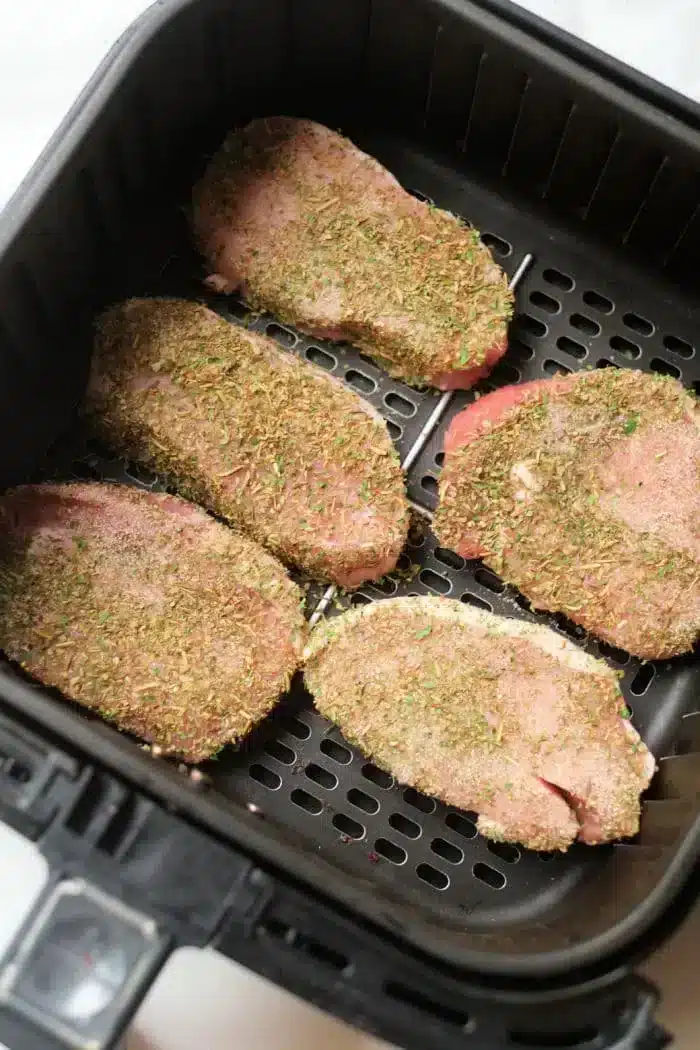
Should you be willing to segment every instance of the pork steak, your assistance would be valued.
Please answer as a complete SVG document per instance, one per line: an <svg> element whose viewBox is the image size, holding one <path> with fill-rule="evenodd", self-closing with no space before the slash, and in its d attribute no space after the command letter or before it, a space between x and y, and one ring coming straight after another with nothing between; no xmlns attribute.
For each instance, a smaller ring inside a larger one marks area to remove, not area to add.
<svg viewBox="0 0 700 1050"><path fill-rule="evenodd" d="M180 300L135 299L111 308L100 320L86 405L98 432L116 449L173 479L178 491L240 527L281 558L316 577L350 587L381 576L394 568L408 532L408 510L402 471L384 421L367 402L316 367L290 355L272 341L231 324L200 304Z"/></svg>
<svg viewBox="0 0 700 1050"><path fill-rule="evenodd" d="M538 609L558 611L618 647L643 658L669 657L691 649L700 631L700 415L695 397L672 378L630 370L608 368L497 390L454 417L445 438L445 456L434 528L440 542L468 558L481 557L505 580L515 585Z"/></svg>
<svg viewBox="0 0 700 1050"><path fill-rule="evenodd" d="M478 811L478 830L491 839L517 842L536 850L566 850L577 838L591 845L637 833L641 798L655 768L654 759L629 722L615 672L545 627L501 618L445 598L409 597L379 601L324 623L313 632L304 655L306 682L321 713L337 724L346 737L399 780L458 808Z"/></svg>
<svg viewBox="0 0 700 1050"><path fill-rule="evenodd" d="M213 270L207 282L220 293L240 289L249 301L307 332L332 339L350 341L376 359L391 374L417 386L432 385L444 389L467 387L489 371L506 350L506 327L513 305L506 278L474 231L459 218L413 197L376 161L339 134L308 120L279 117L257 120L229 134L193 192L193 227L201 250Z"/></svg>
<svg viewBox="0 0 700 1050"><path fill-rule="evenodd" d="M227 742L236 741L269 712L288 685L300 659L305 633L300 591L288 578L279 562L255 543L232 532L197 508L173 496L106 484L47 484L16 488L0 498L0 647L32 675L133 734L191 763L208 758Z"/></svg>

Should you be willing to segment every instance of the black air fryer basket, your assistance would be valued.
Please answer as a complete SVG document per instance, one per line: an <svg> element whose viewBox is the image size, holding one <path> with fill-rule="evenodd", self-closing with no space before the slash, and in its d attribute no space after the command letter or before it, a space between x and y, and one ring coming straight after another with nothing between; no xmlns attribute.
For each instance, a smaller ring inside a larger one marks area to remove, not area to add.
<svg viewBox="0 0 700 1050"><path fill-rule="evenodd" d="M207 300L233 323L245 323L346 381L384 414L405 463L417 523L397 574L346 599L315 590L310 606L333 616L339 608L399 594L441 594L509 615L544 621L624 672L623 687L635 724L660 761L636 841L550 856L485 841L476 833L474 814L459 812L398 784L346 744L298 686L238 752L232 748L194 774L162 760L7 665L0 666L0 815L38 843L51 863L52 880L0 970L0 1040L14 1049L113 1045L169 951L178 944L211 945L361 1027L410 1048L634 1050L666 1045L651 1017L655 994L632 969L671 932L694 902L700 871L700 666L697 657L645 664L593 639L560 617L537 616L488 569L438 547L430 532L445 426L475 392L444 398L394 382L354 349L308 339L234 300L206 294L202 262L191 247L185 214L190 187L227 130L257 115L304 115L341 129L393 171L408 190L470 219L514 282L517 306L507 355L479 390L587 367L623 366L671 374L700 394L700 113L695 106L498 0L161 0L118 42L0 220L0 484L50 476L111 479L152 487L161 482L91 441L75 420L89 365L93 316L107 304L130 295L169 294ZM76 1018L46 975L47 959L82 980L74 952L85 930L110 992L97 1013Z"/></svg>

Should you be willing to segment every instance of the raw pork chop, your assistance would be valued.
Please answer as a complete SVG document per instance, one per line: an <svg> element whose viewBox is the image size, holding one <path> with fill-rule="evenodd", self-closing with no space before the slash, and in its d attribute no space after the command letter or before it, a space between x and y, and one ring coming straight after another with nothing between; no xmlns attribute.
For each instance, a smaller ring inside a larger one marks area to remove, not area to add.
<svg viewBox="0 0 700 1050"><path fill-rule="evenodd" d="M376 161L336 132L307 120L278 117L258 120L230 134L210 163L193 196L193 223L198 242L213 271L207 282L220 292L242 291L252 304L268 309L304 331L330 339L349 340L375 358L391 374L416 385L432 385L444 389L467 387L490 371L506 349L506 326L513 305L506 279L475 231L454 215L415 199Z"/></svg>
<svg viewBox="0 0 700 1050"><path fill-rule="evenodd" d="M499 617L447 599L411 597L379 601L329 621L313 632L305 654L305 679L320 711L339 726L344 735L396 778L455 807L479 812L478 829L490 839L519 842L535 850L566 850L577 838L591 845L634 834L638 831L641 792L647 787L656 763L627 718L615 671L544 627Z"/></svg>
<svg viewBox="0 0 700 1050"><path fill-rule="evenodd" d="M408 514L402 471L384 421L367 402L322 371L280 349L272 340L246 332L199 304L180 300L136 299L111 308L100 321L87 404L100 433L114 448L171 477L180 492L240 527L274 553L317 577L350 587L381 576L393 568L407 536Z"/></svg>
<svg viewBox="0 0 700 1050"><path fill-rule="evenodd" d="M614 645L644 658L669 657L691 649L700 631L700 416L695 398L672 378L635 371L609 368L499 390L484 397L454 418L445 439L445 463L440 482L440 503L433 527L441 542L466 557L481 557L507 581L513 583L537 608L559 611Z"/></svg>
<svg viewBox="0 0 700 1050"><path fill-rule="evenodd" d="M194 506L172 496L102 483L22 486L0 498L0 647L35 677L166 752L194 762L207 758L228 742L239 739L270 710L287 687L300 658L305 633L300 593L277 561L254 542L237 535Z"/></svg>

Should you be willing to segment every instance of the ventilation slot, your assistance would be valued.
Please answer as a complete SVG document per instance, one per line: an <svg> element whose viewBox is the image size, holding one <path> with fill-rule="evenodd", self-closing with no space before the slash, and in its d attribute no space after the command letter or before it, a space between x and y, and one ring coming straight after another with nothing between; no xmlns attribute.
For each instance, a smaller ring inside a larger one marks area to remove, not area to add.
<svg viewBox="0 0 700 1050"><path fill-rule="evenodd" d="M407 398L394 392L390 392L385 395L384 400L385 405L393 411L407 418L412 417L416 412L416 405Z"/></svg>
<svg viewBox="0 0 700 1050"><path fill-rule="evenodd" d="M572 291L575 285L574 280L568 275L554 268L549 268L543 271L543 279L549 284L566 292Z"/></svg>
<svg viewBox="0 0 700 1050"><path fill-rule="evenodd" d="M347 792L348 801L357 808L370 815L376 814L380 808L380 804L378 800L357 788L353 788Z"/></svg>
<svg viewBox="0 0 700 1050"><path fill-rule="evenodd" d="M519 314L516 319L516 324L519 329L534 337L539 338L546 336L548 329L546 324L528 314Z"/></svg>
<svg viewBox="0 0 700 1050"><path fill-rule="evenodd" d="M608 298L593 290L588 290L583 293L583 300L586 304L604 315L608 315L612 313L614 309L614 303Z"/></svg>
<svg viewBox="0 0 700 1050"><path fill-rule="evenodd" d="M362 773L363 777L378 786L384 789L389 789L394 785L394 780L392 776L371 763L366 763L362 769Z"/></svg>
<svg viewBox="0 0 700 1050"><path fill-rule="evenodd" d="M559 349L578 360L582 359L586 356L587 352L586 348L578 342L566 336L558 337L556 345Z"/></svg>
<svg viewBox="0 0 700 1050"><path fill-rule="evenodd" d="M422 863L416 867L416 873L419 879L436 889L441 891L448 888L450 881L448 876L444 873L428 864Z"/></svg>
<svg viewBox="0 0 700 1050"><path fill-rule="evenodd" d="M450 593L452 586L449 580L445 577L429 569L423 569L420 574L419 579L426 587L437 594L444 595Z"/></svg>
<svg viewBox="0 0 700 1050"><path fill-rule="evenodd" d="M622 650L603 642L599 642L598 646L600 654L607 659L620 665L624 665L629 662L629 654Z"/></svg>
<svg viewBox="0 0 700 1050"><path fill-rule="evenodd" d="M650 368L655 372L659 374L673 377L677 379L681 378L681 372L679 368L661 358L656 357L650 361Z"/></svg>
<svg viewBox="0 0 700 1050"><path fill-rule="evenodd" d="M389 818L389 823L392 828L408 838L414 840L419 838L421 834L421 826L399 813L392 813Z"/></svg>
<svg viewBox="0 0 700 1050"><path fill-rule="evenodd" d="M323 803L318 798L302 789L298 788L291 793L290 797L293 804L310 814L317 815L321 813L323 809Z"/></svg>
<svg viewBox="0 0 700 1050"><path fill-rule="evenodd" d="M561 306L559 302L553 298L539 291L534 291L530 296L530 300L531 304L544 311L553 315L560 312Z"/></svg>
<svg viewBox="0 0 700 1050"><path fill-rule="evenodd" d="M494 255L505 258L511 254L513 249L510 243L494 234L487 232L481 234L481 240L484 245L489 248Z"/></svg>
<svg viewBox="0 0 700 1050"><path fill-rule="evenodd" d="M351 369L345 375L346 382L362 393L368 394L376 391L377 385L373 379L361 372Z"/></svg>
<svg viewBox="0 0 700 1050"><path fill-rule="evenodd" d="M309 738L311 734L311 730L305 723L294 717L287 717L282 721L283 728L290 734L300 740L305 740Z"/></svg>
<svg viewBox="0 0 700 1050"><path fill-rule="evenodd" d="M436 478L430 475L424 475L421 479L421 488L432 495L437 495L438 489L438 483Z"/></svg>
<svg viewBox="0 0 700 1050"><path fill-rule="evenodd" d="M634 677L630 685L630 691L633 695L638 696L644 695L650 686L655 676L656 672L655 666L649 662L641 665Z"/></svg>
<svg viewBox="0 0 700 1050"><path fill-rule="evenodd" d="M570 374L572 370L563 364L552 359L546 359L542 366L543 371L550 376L561 374L562 375Z"/></svg>
<svg viewBox="0 0 700 1050"><path fill-rule="evenodd" d="M276 773L259 763L254 763L249 770L249 774L253 780L270 790L278 790L281 786L282 782L282 778Z"/></svg>
<svg viewBox="0 0 700 1050"><path fill-rule="evenodd" d="M448 549L440 547L436 547L434 551L434 557L444 565L456 571L460 571L465 567L466 563L465 559Z"/></svg>
<svg viewBox="0 0 700 1050"><path fill-rule="evenodd" d="M315 346L311 346L306 349L306 356L309 361L325 370L332 371L337 367L337 359L327 351Z"/></svg>
<svg viewBox="0 0 700 1050"><path fill-rule="evenodd" d="M441 838L436 838L431 841L430 850L443 859L453 864L461 864L464 858L464 854L461 849L448 841Z"/></svg>
<svg viewBox="0 0 700 1050"><path fill-rule="evenodd" d="M396 581L388 576L375 581L371 584L372 588L382 594L388 596L392 596L396 591L398 586Z"/></svg>
<svg viewBox="0 0 700 1050"><path fill-rule="evenodd" d="M333 826L342 834L353 840L359 840L363 838L365 834L365 829L363 825L342 813L338 813L333 816L332 822Z"/></svg>
<svg viewBox="0 0 700 1050"><path fill-rule="evenodd" d="M635 343L621 336L617 335L610 339L610 344L611 348L629 360L637 360L641 355L641 348Z"/></svg>
<svg viewBox="0 0 700 1050"><path fill-rule="evenodd" d="M265 331L267 336L273 339L282 345L289 349L293 348L299 340L294 332L274 322L267 325Z"/></svg>
<svg viewBox="0 0 700 1050"><path fill-rule="evenodd" d="M475 571L474 576L475 580L480 584L495 593L500 594L505 590L505 585L501 579L494 573L491 570L481 567Z"/></svg>
<svg viewBox="0 0 700 1050"><path fill-rule="evenodd" d="M393 441L397 441L402 437L403 433L403 428L396 423L390 420L386 420L386 425L390 435Z"/></svg>
<svg viewBox="0 0 700 1050"><path fill-rule="evenodd" d="M472 1030L473 1025L468 1015L463 1012L436 1002L428 997L423 993L397 982L387 982L384 987L385 993L396 1002L459 1028Z"/></svg>
<svg viewBox="0 0 700 1050"><path fill-rule="evenodd" d="M654 331L654 325L643 317L633 313L627 313L623 315L622 320L626 326L640 335L647 337L651 336Z"/></svg>
<svg viewBox="0 0 700 1050"><path fill-rule="evenodd" d="M376 839L374 848L376 853L393 864L399 866L405 864L407 857L406 851L401 847L384 838Z"/></svg>
<svg viewBox="0 0 700 1050"><path fill-rule="evenodd" d="M461 595L460 600L466 604L471 605L476 608L491 612L493 611L493 607L489 602L482 598L469 592L466 592Z"/></svg>
<svg viewBox="0 0 700 1050"><path fill-rule="evenodd" d="M670 352L684 359L689 359L693 357L694 353L694 349L692 345L674 336L664 336L663 343L664 347Z"/></svg>
<svg viewBox="0 0 700 1050"><path fill-rule="evenodd" d="M493 855L498 857L507 863L512 864L517 863L521 856L520 850L512 844L487 841L487 848Z"/></svg>
<svg viewBox="0 0 700 1050"><path fill-rule="evenodd" d="M476 879L496 890L501 890L506 886L507 882L506 877L501 872L487 864L478 861L473 868L473 874Z"/></svg>
<svg viewBox="0 0 700 1050"><path fill-rule="evenodd" d="M361 592L357 592L353 594L350 600L352 606L368 605L372 603L372 598L367 595Z"/></svg>
<svg viewBox="0 0 700 1050"><path fill-rule="evenodd" d="M509 338L508 351L510 356L517 358L519 361L523 362L533 359L535 351L530 347L514 338Z"/></svg>
<svg viewBox="0 0 700 1050"><path fill-rule="evenodd" d="M406 788L403 794L404 801L413 808L425 814L430 814L434 812L436 808L436 800L420 793L413 788Z"/></svg>
<svg viewBox="0 0 700 1050"><path fill-rule="evenodd" d="M344 971L349 965L349 960L346 956L311 937L299 934L294 941L294 948L300 951L322 965L339 972Z"/></svg>
<svg viewBox="0 0 700 1050"><path fill-rule="evenodd" d="M125 846L127 835L131 830L134 823L136 809L134 797L129 794L117 809L97 841L97 847L101 852L114 856Z"/></svg>
<svg viewBox="0 0 700 1050"><path fill-rule="evenodd" d="M601 325L584 315L576 313L570 317L570 324L585 335L590 338L598 336L601 330Z"/></svg>
<svg viewBox="0 0 700 1050"><path fill-rule="evenodd" d="M338 779L335 774L312 762L306 769L305 773L308 778L320 786L329 790L335 789L338 784Z"/></svg>
<svg viewBox="0 0 700 1050"><path fill-rule="evenodd" d="M268 742L265 746L265 750L268 755L283 764L288 765L293 765L296 760L296 755L293 750L281 742L275 740Z"/></svg>
<svg viewBox="0 0 700 1050"><path fill-rule="evenodd" d="M407 192L413 196L420 201L434 206L434 202L432 198L426 195L420 191L412 188L408 188Z"/></svg>
<svg viewBox="0 0 700 1050"><path fill-rule="evenodd" d="M320 750L328 757L339 764L344 765L348 765L352 760L352 752L344 746L328 738L324 738L320 744Z"/></svg>

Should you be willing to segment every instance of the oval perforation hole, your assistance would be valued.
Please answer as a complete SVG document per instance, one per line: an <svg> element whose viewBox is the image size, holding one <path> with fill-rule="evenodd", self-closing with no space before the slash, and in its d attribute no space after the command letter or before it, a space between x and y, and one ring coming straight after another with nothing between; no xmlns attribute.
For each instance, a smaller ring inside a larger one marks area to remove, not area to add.
<svg viewBox="0 0 700 1050"><path fill-rule="evenodd" d="M385 420L388 431L393 441L397 441L403 436L403 427L391 420Z"/></svg>
<svg viewBox="0 0 700 1050"><path fill-rule="evenodd" d="M546 359L542 366L544 372L549 375L556 375L560 374L563 375L570 374L572 370L563 364L552 359Z"/></svg>
<svg viewBox="0 0 700 1050"><path fill-rule="evenodd" d="M282 783L282 779L279 774L271 770L259 763L255 763L249 767L249 776L258 783L270 790L278 790Z"/></svg>
<svg viewBox="0 0 700 1050"><path fill-rule="evenodd" d="M434 812L436 808L436 803L434 799L420 793L413 788L406 788L403 793L404 801L413 808L425 814L430 814Z"/></svg>
<svg viewBox="0 0 700 1050"><path fill-rule="evenodd" d="M666 349L672 353L684 359L689 359L693 357L694 353L694 349L692 345L681 339L672 335L668 335L663 338L663 344Z"/></svg>
<svg viewBox="0 0 700 1050"><path fill-rule="evenodd" d="M524 362L530 360L534 357L535 351L530 347L514 338L510 338L508 345L508 351L510 355L516 357L519 361Z"/></svg>
<svg viewBox="0 0 700 1050"><path fill-rule="evenodd" d="M436 547L434 551L434 557L444 565L452 569L457 571L461 570L465 567L466 563L465 559L449 549L441 547Z"/></svg>
<svg viewBox="0 0 700 1050"><path fill-rule="evenodd" d="M610 338L610 344L611 348L624 357L629 360L637 360L641 355L641 348L635 343L621 336L617 335Z"/></svg>
<svg viewBox="0 0 700 1050"><path fill-rule="evenodd" d="M419 579L426 587L435 593L443 595L448 594L452 588L450 581L445 577L437 573L430 569L425 569L420 572Z"/></svg>
<svg viewBox="0 0 700 1050"><path fill-rule="evenodd" d="M645 663L640 666L633 679L629 688L631 693L636 696L641 696L648 690L655 676L656 672L655 666L650 663Z"/></svg>
<svg viewBox="0 0 700 1050"><path fill-rule="evenodd" d="M304 354L308 360L314 364L328 371L334 370L337 366L337 360L332 354L325 350L315 346L308 346Z"/></svg>
<svg viewBox="0 0 700 1050"><path fill-rule="evenodd" d="M561 304L554 298L536 290L532 292L529 298L531 304L544 311L553 315L559 313L561 309Z"/></svg>
<svg viewBox="0 0 700 1050"><path fill-rule="evenodd" d="M362 839L366 833L363 825L343 813L336 813L332 819L332 825L342 834L351 839L358 840Z"/></svg>
<svg viewBox="0 0 700 1050"><path fill-rule="evenodd" d="M294 805L313 815L319 815L323 809L323 804L320 799L301 788L296 788L291 793L290 798Z"/></svg>
<svg viewBox="0 0 700 1050"><path fill-rule="evenodd" d="M291 748L277 740L267 741L265 748L266 753L278 761L286 765L293 765L296 760L296 753Z"/></svg>
<svg viewBox="0 0 700 1050"><path fill-rule="evenodd" d="M315 763L310 763L305 770L306 776L315 783L329 790L335 789L338 784L338 778L334 773Z"/></svg>
<svg viewBox="0 0 700 1050"><path fill-rule="evenodd" d="M293 716L288 716L282 720L283 729L290 734L300 740L305 740L309 738L311 734L311 730L307 725L297 718Z"/></svg>
<svg viewBox="0 0 700 1050"><path fill-rule="evenodd" d="M460 601L476 608L491 612L493 611L493 606L486 600L470 592L464 592L460 597Z"/></svg>
<svg viewBox="0 0 700 1050"><path fill-rule="evenodd" d="M442 468L444 464L444 460L445 456L442 451L435 454L434 459L435 464L438 468Z"/></svg>
<svg viewBox="0 0 700 1050"><path fill-rule="evenodd" d="M630 657L628 653L605 642L598 642L599 651L602 656L620 665L623 665L629 662Z"/></svg>
<svg viewBox="0 0 700 1050"><path fill-rule="evenodd" d="M274 322L266 325L265 331L266 335L287 348L291 348L296 345L298 338L294 332Z"/></svg>
<svg viewBox="0 0 700 1050"><path fill-rule="evenodd" d="M352 752L344 746L328 738L324 738L320 744L320 749L324 755L341 765L347 765L351 763L352 759Z"/></svg>
<svg viewBox="0 0 700 1050"><path fill-rule="evenodd" d="M361 592L355 592L350 599L351 606L367 605L372 603L373 599L369 596Z"/></svg>
<svg viewBox="0 0 700 1050"><path fill-rule="evenodd" d="M445 824L453 831L467 839L474 839L477 835L477 828L475 822L462 814L451 812L446 815L445 820Z"/></svg>
<svg viewBox="0 0 700 1050"><path fill-rule="evenodd" d="M362 393L373 393L377 388L377 384L372 378L361 372L355 369L351 369L346 372L345 377L346 382Z"/></svg>
<svg viewBox="0 0 700 1050"><path fill-rule="evenodd" d="M617 367L614 362L610 360L605 358L600 358L596 363L595 368L599 369L614 367L612 368Z"/></svg>
<svg viewBox="0 0 700 1050"><path fill-rule="evenodd" d="M501 890L506 886L507 880L504 874L491 866L482 862L477 862L473 867L472 871L475 878L486 885L496 890Z"/></svg>
<svg viewBox="0 0 700 1050"><path fill-rule="evenodd" d="M534 337L541 338L547 334L548 329L546 324L528 314L518 314L516 318L516 323L519 328Z"/></svg>
<svg viewBox="0 0 700 1050"><path fill-rule="evenodd" d="M464 858L464 853L460 848L446 840L438 837L433 839L430 844L431 851L445 860L453 864L461 864Z"/></svg>
<svg viewBox="0 0 700 1050"><path fill-rule="evenodd" d="M448 888L450 881L448 876L443 872L435 868L428 864L422 863L416 867L416 873L419 879L436 889L441 891Z"/></svg>
<svg viewBox="0 0 700 1050"><path fill-rule="evenodd" d="M614 311L614 304L610 299L594 290L586 290L583 294L582 298L585 303L602 314L608 315Z"/></svg>
<svg viewBox="0 0 700 1050"><path fill-rule="evenodd" d="M357 788L353 788L348 791L347 796L348 800L352 805L366 813L372 815L376 814L380 808L380 803L376 798Z"/></svg>
<svg viewBox="0 0 700 1050"><path fill-rule="evenodd" d="M566 336L562 336L557 339L556 344L559 349L578 360L582 359L586 356L587 352L586 348L580 343Z"/></svg>
<svg viewBox="0 0 700 1050"><path fill-rule="evenodd" d="M388 789L392 787L394 783L394 778L389 774L372 763L366 763L362 768L362 773L363 777L378 786L384 789Z"/></svg>
<svg viewBox="0 0 700 1050"><path fill-rule="evenodd" d="M568 275L554 268L548 268L543 271L543 278L547 283L564 291L568 292L574 289L575 283L573 279Z"/></svg>
<svg viewBox="0 0 700 1050"><path fill-rule="evenodd" d="M434 205L434 202L432 198L423 193L419 190L413 188L409 188L407 192L420 201L426 203L430 205Z"/></svg>
<svg viewBox="0 0 700 1050"><path fill-rule="evenodd" d="M590 338L600 335L601 328L600 324L587 316L579 313L574 313L569 319L570 324Z"/></svg>
<svg viewBox="0 0 700 1050"><path fill-rule="evenodd" d="M499 384L513 384L519 382L521 375L520 370L514 366L506 363L500 363L491 374L490 378Z"/></svg>
<svg viewBox="0 0 700 1050"><path fill-rule="evenodd" d="M554 860L558 856L562 855L553 851L541 851L536 854L539 860L544 863L548 863Z"/></svg>
<svg viewBox="0 0 700 1050"><path fill-rule="evenodd" d="M432 495L437 495L438 489L438 483L436 478L431 475L424 475L421 479L421 488Z"/></svg>
<svg viewBox="0 0 700 1050"><path fill-rule="evenodd" d="M505 589L505 584L498 576L489 569L485 567L480 567L474 572L474 577L477 582L494 593L501 594Z"/></svg>
<svg viewBox="0 0 700 1050"><path fill-rule="evenodd" d="M392 596L398 588L397 582L391 576L387 576L379 578L381 579L372 582L370 586L382 594L388 596Z"/></svg>
<svg viewBox="0 0 700 1050"><path fill-rule="evenodd" d="M422 830L420 825L399 813L392 813L389 818L389 823L392 828L406 837L410 839L414 840L419 838Z"/></svg>
<svg viewBox="0 0 700 1050"><path fill-rule="evenodd" d="M651 336L654 331L654 325L646 319L635 313L631 312L627 312L622 316L622 320L626 327L645 337Z"/></svg>
<svg viewBox="0 0 700 1050"><path fill-rule="evenodd" d="M226 306L225 313L239 320L243 320L248 317L251 312L251 308L242 300L235 296L229 296L226 301Z"/></svg>
<svg viewBox="0 0 700 1050"><path fill-rule="evenodd" d="M490 232L485 232L481 234L481 242L488 247L494 255L501 257L508 257L512 252L512 245L504 239Z"/></svg>
<svg viewBox="0 0 700 1050"><path fill-rule="evenodd" d="M656 357L651 360L650 367L653 371L659 374L672 377L678 379L681 377L681 372L679 368L661 358Z"/></svg>
<svg viewBox="0 0 700 1050"><path fill-rule="evenodd" d="M416 412L416 405L407 398L393 391L385 394L384 402L387 407L401 415L407 418L412 417Z"/></svg>
<svg viewBox="0 0 700 1050"><path fill-rule="evenodd" d="M403 848L384 838L380 838L375 841L374 849L377 854L395 865L403 865L407 859L407 853Z"/></svg>
<svg viewBox="0 0 700 1050"><path fill-rule="evenodd" d="M577 641L583 640L586 636L586 632L584 628L570 620L562 614L555 614L552 618L557 629Z"/></svg>
<svg viewBox="0 0 700 1050"><path fill-rule="evenodd" d="M510 843L506 843L487 841L487 848L492 854L510 864L517 863L521 856L521 852L518 847Z"/></svg>

